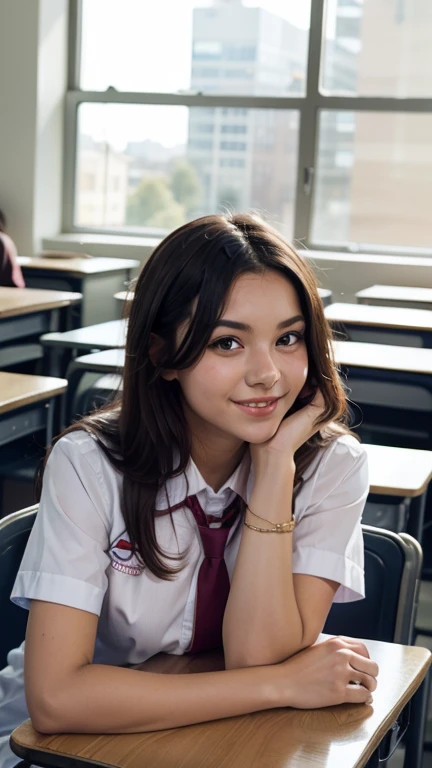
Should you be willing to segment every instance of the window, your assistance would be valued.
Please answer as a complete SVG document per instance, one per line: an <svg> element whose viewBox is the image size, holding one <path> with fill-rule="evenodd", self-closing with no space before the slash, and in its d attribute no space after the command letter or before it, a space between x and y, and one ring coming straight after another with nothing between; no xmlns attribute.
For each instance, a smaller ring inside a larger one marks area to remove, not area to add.
<svg viewBox="0 0 432 768"><path fill-rule="evenodd" d="M432 253L427 202L432 198L432 154L429 146L432 124L432 3L428 0L244 0L217 2L213 0L160 0L150 5L139 0L114 0L75 0L71 5L71 45L75 53L69 80L72 84L68 94L64 221L66 230L101 230L128 233L163 233L193 217L229 208L262 210L283 233L309 247L375 251Z"/></svg>
<svg viewBox="0 0 432 768"><path fill-rule="evenodd" d="M247 146L245 142L231 141L221 141L220 145L220 149L223 150L232 150L245 152Z"/></svg>

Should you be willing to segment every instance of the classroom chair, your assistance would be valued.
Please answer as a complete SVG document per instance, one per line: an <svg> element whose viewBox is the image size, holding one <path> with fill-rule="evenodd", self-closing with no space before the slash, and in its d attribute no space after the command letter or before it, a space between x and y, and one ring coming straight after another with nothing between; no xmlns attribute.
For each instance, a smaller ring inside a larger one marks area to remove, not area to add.
<svg viewBox="0 0 432 768"><path fill-rule="evenodd" d="M10 597L18 568L24 552L30 532L33 526L37 511L37 504L27 508L11 514L0 520L0 614L2 618L2 630L0 634L0 669L6 666L8 652L21 644L25 636L28 612L10 602Z"/></svg>
<svg viewBox="0 0 432 768"><path fill-rule="evenodd" d="M398 534L384 529L363 525L365 553L365 599L349 603L334 603L330 612L323 631L327 633L411 645L413 641L415 620L417 612L422 560L422 550L417 540L405 533ZM404 711L392 730L380 747L380 765L385 765L405 734L405 753L404 768L421 768L428 699L429 675L411 701L408 711Z"/></svg>

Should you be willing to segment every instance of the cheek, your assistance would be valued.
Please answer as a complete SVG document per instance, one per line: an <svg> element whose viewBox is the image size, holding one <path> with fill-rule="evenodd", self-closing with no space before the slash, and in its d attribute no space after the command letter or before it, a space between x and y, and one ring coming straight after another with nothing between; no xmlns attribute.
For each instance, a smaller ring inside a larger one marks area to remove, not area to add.
<svg viewBox="0 0 432 768"><path fill-rule="evenodd" d="M213 398L219 394L224 394L229 390L232 379L232 371L230 372L229 367L214 363L204 361L192 371L179 377L179 382L185 397L191 403L204 403L208 406L211 405Z"/></svg>

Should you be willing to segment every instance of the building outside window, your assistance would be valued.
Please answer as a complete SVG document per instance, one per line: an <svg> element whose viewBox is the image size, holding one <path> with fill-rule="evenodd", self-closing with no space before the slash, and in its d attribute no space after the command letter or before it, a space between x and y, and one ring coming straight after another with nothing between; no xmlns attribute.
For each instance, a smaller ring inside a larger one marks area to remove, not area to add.
<svg viewBox="0 0 432 768"><path fill-rule="evenodd" d="M75 0L75 30L71 44L76 45L75 84L68 95L68 117L73 129L68 132L65 224L68 229L162 234L196 216L228 210L258 210L285 235L312 247L389 251L406 248L432 251L428 205L432 192L432 45L432 4L427 0L268 0L163 0L150 6L137 0L123 0L121 11L115 0Z"/></svg>

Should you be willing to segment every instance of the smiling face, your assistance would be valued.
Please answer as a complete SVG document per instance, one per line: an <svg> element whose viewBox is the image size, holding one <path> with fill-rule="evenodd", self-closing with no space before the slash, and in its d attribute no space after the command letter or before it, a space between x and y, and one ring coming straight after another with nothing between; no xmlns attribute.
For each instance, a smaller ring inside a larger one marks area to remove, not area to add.
<svg viewBox="0 0 432 768"><path fill-rule="evenodd" d="M305 323L296 291L290 282L280 273L270 270L260 274L242 274L233 284L224 312L213 332L205 353L195 365L183 370L166 372L164 378L177 379L182 390L185 414L192 433L192 447L197 440L202 445L210 446L216 442L226 450L237 451L243 442L261 443L271 438L277 430L284 416L293 404L305 383L308 369L307 349L304 339Z"/></svg>

